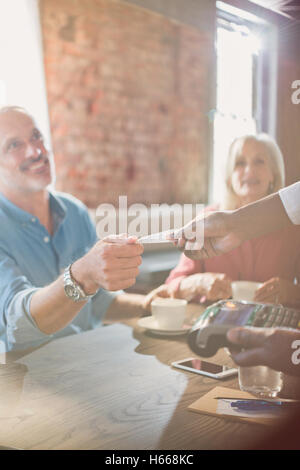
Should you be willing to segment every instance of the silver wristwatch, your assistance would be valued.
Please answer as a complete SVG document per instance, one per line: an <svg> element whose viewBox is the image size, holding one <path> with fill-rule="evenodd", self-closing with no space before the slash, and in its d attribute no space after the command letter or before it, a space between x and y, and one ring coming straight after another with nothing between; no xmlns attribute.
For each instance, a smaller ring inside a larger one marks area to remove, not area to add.
<svg viewBox="0 0 300 470"><path fill-rule="evenodd" d="M71 272L71 265L70 265L65 269L64 274L64 290L67 297L75 302L85 301L94 296L92 295L86 295L84 291L72 277Z"/></svg>

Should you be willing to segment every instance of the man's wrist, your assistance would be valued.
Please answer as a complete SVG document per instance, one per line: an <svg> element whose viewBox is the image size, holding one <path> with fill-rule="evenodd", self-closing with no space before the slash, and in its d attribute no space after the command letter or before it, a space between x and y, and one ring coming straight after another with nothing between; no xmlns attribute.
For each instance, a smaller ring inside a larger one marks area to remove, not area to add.
<svg viewBox="0 0 300 470"><path fill-rule="evenodd" d="M94 295L100 287L92 281L90 281L81 264L80 260L76 260L71 266L70 269L70 273L74 281L79 285L86 295Z"/></svg>

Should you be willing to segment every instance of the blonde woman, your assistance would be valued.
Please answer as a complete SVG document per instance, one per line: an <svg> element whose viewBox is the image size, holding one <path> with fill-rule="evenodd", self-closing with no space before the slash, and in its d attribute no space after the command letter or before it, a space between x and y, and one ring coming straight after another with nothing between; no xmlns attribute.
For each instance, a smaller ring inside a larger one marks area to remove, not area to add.
<svg viewBox="0 0 300 470"><path fill-rule="evenodd" d="M288 305L296 305L300 300L300 287L293 282L300 279L300 228L296 226L248 241L229 253L203 260L191 260L183 254L176 268L172 270L169 276L164 284L148 294L145 301L145 307L149 308L152 300L155 296L185 298L190 301L206 300L213 301L231 296L231 280L242 280L262 282L262 287L257 290L255 300L263 302L276 302ZM225 192L223 200L218 206L207 208L208 211L221 209L226 210L236 209L279 190L285 183L284 164L282 154L276 142L269 136L265 134L245 136L235 139L230 147L226 166L225 179Z"/></svg>

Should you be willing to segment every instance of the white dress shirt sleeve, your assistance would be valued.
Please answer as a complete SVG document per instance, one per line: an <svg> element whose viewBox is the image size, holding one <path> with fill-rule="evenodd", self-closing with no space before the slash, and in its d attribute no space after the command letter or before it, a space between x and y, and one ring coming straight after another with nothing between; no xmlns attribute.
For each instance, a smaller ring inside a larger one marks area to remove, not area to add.
<svg viewBox="0 0 300 470"><path fill-rule="evenodd" d="M300 181L287 187L280 190L279 195L286 211L288 216L293 224L300 225Z"/></svg>

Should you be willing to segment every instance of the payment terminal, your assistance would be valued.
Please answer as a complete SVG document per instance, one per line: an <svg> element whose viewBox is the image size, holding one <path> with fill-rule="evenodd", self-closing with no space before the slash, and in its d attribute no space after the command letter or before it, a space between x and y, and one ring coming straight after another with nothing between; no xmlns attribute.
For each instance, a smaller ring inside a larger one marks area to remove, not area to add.
<svg viewBox="0 0 300 470"><path fill-rule="evenodd" d="M273 327L283 327L287 328L300 329L300 311L278 305L265 304L246 301L222 300L208 307L201 315L195 323L188 335L188 343L192 351L202 357L212 357L221 347L229 347L233 345L227 340L226 335L227 331L232 328L238 326Z"/></svg>

